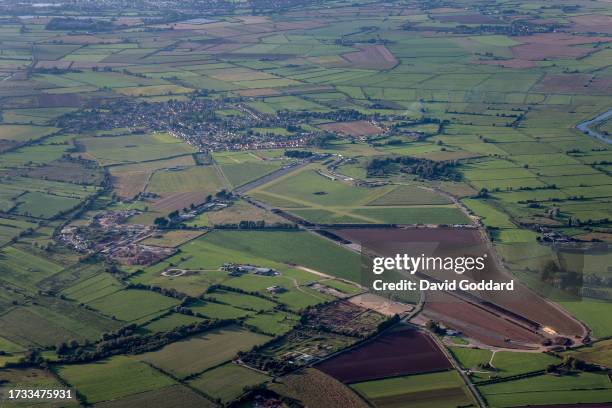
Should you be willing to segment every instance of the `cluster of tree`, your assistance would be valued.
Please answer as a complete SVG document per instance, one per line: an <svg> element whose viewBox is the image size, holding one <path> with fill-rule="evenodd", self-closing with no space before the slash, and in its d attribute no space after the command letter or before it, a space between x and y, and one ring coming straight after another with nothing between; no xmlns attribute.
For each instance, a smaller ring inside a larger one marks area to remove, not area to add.
<svg viewBox="0 0 612 408"><path fill-rule="evenodd" d="M57 30L80 31L109 31L113 29L113 25L111 21L94 19L89 18L85 19L80 19L69 17L64 18L62 17L53 17L47 24L45 28L47 30Z"/></svg>
<svg viewBox="0 0 612 408"><path fill-rule="evenodd" d="M189 296L180 292L173 288L164 288L152 285L147 285L140 283L129 283L127 286L128 289L136 289L152 291L168 297L171 297L176 299L183 300Z"/></svg>
<svg viewBox="0 0 612 408"><path fill-rule="evenodd" d="M17 361L9 361L4 364L4 368L20 368L34 366L39 366L44 365L44 361L39 351L34 349L25 352L23 357ZM3 383L6 381L0 380L0 387Z"/></svg>
<svg viewBox="0 0 612 408"><path fill-rule="evenodd" d="M309 151L299 150L286 150L284 154L285 156L293 158L306 158L311 157L313 156L313 152Z"/></svg>
<svg viewBox="0 0 612 408"><path fill-rule="evenodd" d="M603 369L596 365L594 365L572 356L565 356L562 363L557 365L551 364L546 368L546 372L550 373L563 374L575 372L589 372L600 371Z"/></svg>
<svg viewBox="0 0 612 408"><path fill-rule="evenodd" d="M394 314L392 317L380 323L377 328L377 332L379 333L390 327L391 327L400 322L401 320L400 316L398 314Z"/></svg>
<svg viewBox="0 0 612 408"><path fill-rule="evenodd" d="M333 141L338 139L338 138L335 134L328 132L324 132L315 136L310 140L310 144L316 147L325 148L323 147L328 147Z"/></svg>
<svg viewBox="0 0 612 408"><path fill-rule="evenodd" d="M274 309L288 311L287 307L283 304L272 298L267 297L263 295L257 291L246 291L242 289L224 285L220 284L214 284L209 287L206 292L207 294L211 294L219 290L227 292L231 292L253 296L261 298L267 300L271 302L276 303L277 307Z"/></svg>
<svg viewBox="0 0 612 408"><path fill-rule="evenodd" d="M59 75L67 73L76 72L74 73L81 72L83 71L77 69L71 68L60 68L56 67L48 68L41 68L37 67L32 70L32 72L40 73L45 74L50 74Z"/></svg>
<svg viewBox="0 0 612 408"><path fill-rule="evenodd" d="M178 327L168 332L156 333L152 335L144 336L136 334L132 329L127 330L116 336L112 336L107 340L103 340L93 345L82 345L70 350L69 354L60 355L60 363L72 363L92 361L108 357L119 354L137 354L157 350L168 344L205 331L235 323L235 319L226 320L204 321L183 326Z"/></svg>
<svg viewBox="0 0 612 408"><path fill-rule="evenodd" d="M372 146L376 147L387 146L394 146L401 145L405 143L402 139L389 139L389 140L377 142L372 142Z"/></svg>
<svg viewBox="0 0 612 408"><path fill-rule="evenodd" d="M436 29L439 31L450 32L460 34L481 34L485 33L490 34L496 34L513 36L524 35L530 35L538 33L544 33L551 32L560 27L558 24L538 24L524 20L514 20L510 25L496 24L488 24L472 25L460 24L453 27L447 27ZM403 29L408 31L415 30L421 30L421 27L412 23L407 23L402 26Z"/></svg>
<svg viewBox="0 0 612 408"><path fill-rule="evenodd" d="M366 168L368 176L373 177L383 177L395 172L399 171L404 173L413 174L425 179L447 179L457 181L461 180L461 175L456 169L457 163L453 161L445 161L439 162L431 160L406 156L399 156L397 157L375 158L369 161Z"/></svg>
<svg viewBox="0 0 612 408"><path fill-rule="evenodd" d="M399 129L405 127L412 127L417 125L426 124L448 124L451 122L448 120L442 120L437 118L424 116L420 119L407 121L408 120L398 121L390 127L393 129ZM464 114L463 112L460 113Z"/></svg>
<svg viewBox="0 0 612 408"><path fill-rule="evenodd" d="M287 360L280 360L273 357L252 351L250 352L238 352L238 358L244 363L259 370L268 372L275 376L280 376L289 372L296 368L295 364Z"/></svg>
<svg viewBox="0 0 612 408"><path fill-rule="evenodd" d="M428 320L425 325L426 328L435 334L441 336L446 334L446 331L441 327L440 327L439 323L432 320Z"/></svg>
<svg viewBox="0 0 612 408"><path fill-rule="evenodd" d="M243 388L244 393L237 399L225 406L228 408L237 408L251 405L252 401L256 401L260 398L268 404L267 406L285 406L288 408L304 408L304 404L298 400L284 395L280 395L261 384L256 386L247 386ZM216 401L220 405L221 401Z"/></svg>
<svg viewBox="0 0 612 408"><path fill-rule="evenodd" d="M568 271L552 260L545 262L540 272L540 281L548 284L553 287L579 295L583 285L583 276L581 273L574 271Z"/></svg>
<svg viewBox="0 0 612 408"><path fill-rule="evenodd" d="M304 118L323 119L338 122L344 121L367 120L369 116L353 109L338 109L340 110L326 111L280 111L277 113L279 117L283 118L306 119ZM372 117L379 117L376 114Z"/></svg>

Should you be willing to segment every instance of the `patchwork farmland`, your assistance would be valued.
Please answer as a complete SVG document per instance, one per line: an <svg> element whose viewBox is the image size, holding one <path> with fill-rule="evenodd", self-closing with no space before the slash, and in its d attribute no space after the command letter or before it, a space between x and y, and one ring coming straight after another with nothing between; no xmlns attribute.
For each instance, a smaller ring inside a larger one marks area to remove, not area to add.
<svg viewBox="0 0 612 408"><path fill-rule="evenodd" d="M610 122L612 9L605 0L548 3L531 0L478 2L471 0L380 2L286 0L85 2L79 4L18 2L0 5L0 406L187 407L434 407L607 406L612 403L610 340L612 334L609 244L612 240ZM375 293L368 284L360 248L390 257L416 242L458 248L479 247L496 265L485 278L516 281L512 295L460 291ZM71 389L71 399L8 401L9 389Z"/></svg>

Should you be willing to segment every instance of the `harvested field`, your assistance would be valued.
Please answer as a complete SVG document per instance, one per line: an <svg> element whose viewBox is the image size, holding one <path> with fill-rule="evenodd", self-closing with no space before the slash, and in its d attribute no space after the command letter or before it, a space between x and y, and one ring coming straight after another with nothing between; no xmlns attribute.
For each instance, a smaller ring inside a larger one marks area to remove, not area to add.
<svg viewBox="0 0 612 408"><path fill-rule="evenodd" d="M537 34L532 36L518 37L514 40L524 43L523 44L512 47L512 53L517 59L539 61L548 58L559 58L563 57L574 58L581 58L595 51L593 48L575 47L579 45L594 43L601 41L601 37L587 37L575 36L559 33L548 33L544 34Z"/></svg>
<svg viewBox="0 0 612 408"><path fill-rule="evenodd" d="M358 47L361 51L347 53L342 55L344 59L350 62L350 66L354 68L373 69L385 70L390 69L396 66L398 62L394 55L383 45L363 45Z"/></svg>
<svg viewBox="0 0 612 408"><path fill-rule="evenodd" d="M312 368L308 368L297 373L282 377L269 387L280 395L301 401L305 406L314 407L339 408L365 408L369 406L364 402L351 390L340 382L318 370Z"/></svg>
<svg viewBox="0 0 612 408"><path fill-rule="evenodd" d="M57 160L46 165L15 172L19 175L32 178L44 178L48 180L81 184L89 184L100 185L103 179L103 174L101 170L92 166L88 167L78 162L72 162L68 160Z"/></svg>
<svg viewBox="0 0 612 408"><path fill-rule="evenodd" d="M597 364L608 367L612 367L612 340L603 340L569 353L567 354L588 362Z"/></svg>
<svg viewBox="0 0 612 408"><path fill-rule="evenodd" d="M348 351L317 365L316 368L345 383L364 381L394 376L446 370L452 367L446 357L429 336L410 327L404 326L388 332L372 341Z"/></svg>
<svg viewBox="0 0 612 408"><path fill-rule="evenodd" d="M175 231L167 231L153 236L141 242L141 243L145 245L149 245L174 248L179 246L184 243L203 235L204 231L177 230Z"/></svg>
<svg viewBox="0 0 612 408"><path fill-rule="evenodd" d="M573 23L570 29L574 31L589 32L587 33L594 32L612 34L612 17L608 15L597 15L592 14L586 15L576 16L570 19Z"/></svg>
<svg viewBox="0 0 612 408"><path fill-rule="evenodd" d="M547 93L569 93L573 94L578 93L592 93L607 92L607 89L588 85L593 76L584 74L575 74L571 75L563 74L548 74L540 81L536 87L536 90Z"/></svg>
<svg viewBox="0 0 612 408"><path fill-rule="evenodd" d="M461 302L447 293L437 292L432 295L428 295L428 301L424 307L423 317L443 324L461 332L467 336L490 346L518 349L529 349L536 348L544 338L537 334L505 319L501 316L492 313L467 302Z"/></svg>
<svg viewBox="0 0 612 408"><path fill-rule="evenodd" d="M284 218L254 206L244 201L237 201L232 205L222 210L207 213L208 219L211 225L237 224L244 220L249 221L259 221L263 220L266 224L283 223L287 222Z"/></svg>
<svg viewBox="0 0 612 408"><path fill-rule="evenodd" d="M515 345L530 343L539 343L543 337L534 333L540 326L547 326L554 329L557 333L571 337L584 337L586 333L582 324L520 283L515 278L515 287L512 293L490 291L475 293L456 292L462 297L446 295L440 292L434 292L439 297L428 296L428 303L426 309L433 316L460 330L474 334L486 344L493 342L500 347L504 344L504 337L517 340ZM404 253L408 244L431 242L450 247L478 248L488 254L478 230L468 229L414 229L356 229L334 230L335 234L351 241L361 243L365 242L370 250L382 255L393 256L398 253ZM475 280L490 279L496 282L506 282L512 277L509 273L499 269L492 261L481 276L471 276L468 272L463 277ZM501 339L487 334L487 330L494 330L496 320L504 334ZM465 302L471 294L473 304ZM471 313L456 313L462 308ZM445 278L441 275L437 276L432 272L433 277ZM449 317L444 320L445 313ZM515 322L510 324L509 319Z"/></svg>
<svg viewBox="0 0 612 408"><path fill-rule="evenodd" d="M379 127L375 125L370 122L363 120L358 121L342 122L327 123L319 126L328 131L341 133L350 136L369 136L378 134L384 131Z"/></svg>
<svg viewBox="0 0 612 408"><path fill-rule="evenodd" d="M184 208L188 208L192 204L198 205L205 201L207 195L206 192L184 192L182 193L170 194L154 202L153 205L154 209L163 213L168 213L176 210L180 210Z"/></svg>
<svg viewBox="0 0 612 408"><path fill-rule="evenodd" d="M111 176L111 180L114 187L114 191L117 195L119 197L123 199L131 199L144 190L151 173L144 171L136 171L134 172L120 173ZM113 173L111 169L111 174Z"/></svg>
<svg viewBox="0 0 612 408"><path fill-rule="evenodd" d="M115 166L109 167L114 190L117 195L121 198L130 199L140 192L144 191L151 174L157 170L161 169L174 167L189 166L194 164L191 154L170 159L163 159L155 161Z"/></svg>

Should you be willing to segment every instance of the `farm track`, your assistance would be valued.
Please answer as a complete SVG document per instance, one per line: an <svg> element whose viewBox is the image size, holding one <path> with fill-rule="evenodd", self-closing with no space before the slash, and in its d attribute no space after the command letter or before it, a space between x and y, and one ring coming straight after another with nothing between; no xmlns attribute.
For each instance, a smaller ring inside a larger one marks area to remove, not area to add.
<svg viewBox="0 0 612 408"><path fill-rule="evenodd" d="M450 361L454 368L459 374L466 385L477 402L480 408L485 408L488 406L486 402L476 387L471 381L465 371L463 370L458 362L453 355L449 352L445 346L434 334L430 336L442 351L445 355L448 360Z"/></svg>

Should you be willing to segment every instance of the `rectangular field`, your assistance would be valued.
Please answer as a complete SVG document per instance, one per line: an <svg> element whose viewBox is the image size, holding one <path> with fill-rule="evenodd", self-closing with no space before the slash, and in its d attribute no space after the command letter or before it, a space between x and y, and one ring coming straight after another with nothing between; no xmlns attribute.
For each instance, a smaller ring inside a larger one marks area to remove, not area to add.
<svg viewBox="0 0 612 408"><path fill-rule="evenodd" d="M270 337L250 332L237 326L229 326L217 329L168 345L158 351L143 354L139 358L176 376L183 378L192 374L202 372L232 359L238 351L246 351L255 345L265 343Z"/></svg>
<svg viewBox="0 0 612 408"><path fill-rule="evenodd" d="M443 353L428 336L412 328L402 327L386 333L373 341L343 353L316 366L320 370L345 383L350 383L411 374L449 370L452 366Z"/></svg>

